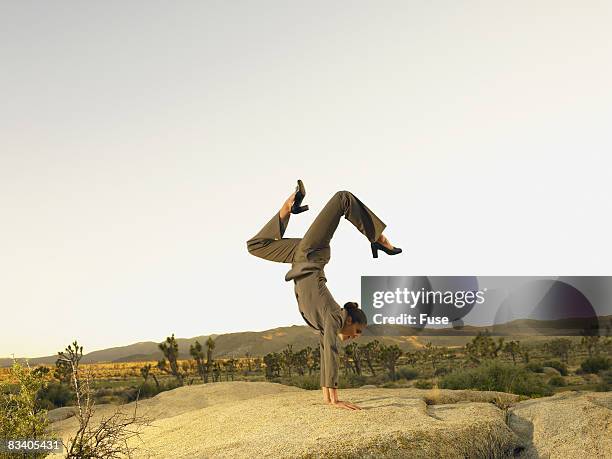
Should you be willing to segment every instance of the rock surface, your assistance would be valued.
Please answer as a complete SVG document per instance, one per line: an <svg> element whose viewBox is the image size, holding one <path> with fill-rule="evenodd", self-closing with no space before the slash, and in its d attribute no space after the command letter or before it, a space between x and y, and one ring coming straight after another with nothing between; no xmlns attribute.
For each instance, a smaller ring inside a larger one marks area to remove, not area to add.
<svg viewBox="0 0 612 459"><path fill-rule="evenodd" d="M145 458L247 457L428 458L562 457L567 458L602 457L612 451L610 426L612 397L611 393L569 392L550 397L519 402L516 395L494 392L438 390L364 388L341 390L341 397L362 406L362 411L350 411L323 405L320 391L309 391L267 382L224 382L178 388L138 402L137 413L155 417L152 426L146 427L141 436L142 442L130 441L139 448L134 457ZM75 418L62 419L50 411L51 430L66 438L77 429ZM118 406L102 405L96 407L93 422L111 414ZM135 409L132 403L121 406L124 411ZM515 404L506 414L504 407Z"/></svg>
<svg viewBox="0 0 612 459"><path fill-rule="evenodd" d="M612 458L612 392L579 392L571 391L557 394L553 396L523 401L510 410L509 425L517 434L526 447L521 457L530 458L556 457L561 458Z"/></svg>

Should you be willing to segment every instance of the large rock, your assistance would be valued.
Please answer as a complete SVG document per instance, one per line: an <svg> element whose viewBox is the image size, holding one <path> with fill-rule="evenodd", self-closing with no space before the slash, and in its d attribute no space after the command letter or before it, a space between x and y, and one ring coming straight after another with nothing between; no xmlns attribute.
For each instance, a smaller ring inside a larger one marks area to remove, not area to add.
<svg viewBox="0 0 612 459"><path fill-rule="evenodd" d="M612 458L612 392L586 392L568 391L549 397L524 401L510 409L509 424L525 445L525 449L521 457L530 458L548 457L569 458Z"/></svg>
<svg viewBox="0 0 612 459"><path fill-rule="evenodd" d="M362 411L350 411L323 405L321 392L262 382L226 382L178 388L138 403L138 413L155 417L153 426L145 428L141 436L145 446L135 440L131 443L140 447L135 457L170 458L219 457L241 457L432 458L484 458L529 456L541 451L554 457L586 457L577 450L598 452L596 443L607 445L600 438L610 421L609 404L612 399L609 394L568 395L564 398L557 396L518 403L510 412L510 423L517 431L512 430L506 422L507 414L502 408L518 401L515 395L493 392L438 390L363 388L340 391L342 398L361 405ZM570 429L582 429L574 449L547 437L546 430L557 410L567 412L575 410ZM51 429L65 437L76 430L76 418L54 421ZM95 421L112 413L117 407L101 406L96 413ZM122 409L133 410L135 404L126 404ZM576 411L577 406L589 408Z"/></svg>

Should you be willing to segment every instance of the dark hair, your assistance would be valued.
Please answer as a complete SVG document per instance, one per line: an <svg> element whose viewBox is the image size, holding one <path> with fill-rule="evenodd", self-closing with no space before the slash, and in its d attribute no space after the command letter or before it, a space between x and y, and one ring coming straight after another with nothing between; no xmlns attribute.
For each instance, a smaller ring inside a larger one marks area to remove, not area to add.
<svg viewBox="0 0 612 459"><path fill-rule="evenodd" d="M361 310L356 302L347 302L344 307L348 314L351 318L353 323L367 324L367 318L364 312Z"/></svg>

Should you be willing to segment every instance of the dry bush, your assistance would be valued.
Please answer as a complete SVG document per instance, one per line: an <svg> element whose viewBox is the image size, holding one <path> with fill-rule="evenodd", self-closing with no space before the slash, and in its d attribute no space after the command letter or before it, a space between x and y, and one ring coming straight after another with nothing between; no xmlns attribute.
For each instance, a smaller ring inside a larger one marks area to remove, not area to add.
<svg viewBox="0 0 612 459"><path fill-rule="evenodd" d="M151 425L152 419L145 416L137 415L137 400L132 413L125 413L119 409L110 416L102 419L96 424L91 423L94 412L93 392L89 384L93 378L91 368L80 369L79 363L82 356L82 347L75 341L73 345L68 346L65 351L59 353L59 359L70 369L71 385L75 392L76 404L75 415L79 426L76 434L63 444L66 450L66 459L76 459L91 458L110 459L132 457L137 448L129 445L129 440L133 438L139 438L143 428Z"/></svg>

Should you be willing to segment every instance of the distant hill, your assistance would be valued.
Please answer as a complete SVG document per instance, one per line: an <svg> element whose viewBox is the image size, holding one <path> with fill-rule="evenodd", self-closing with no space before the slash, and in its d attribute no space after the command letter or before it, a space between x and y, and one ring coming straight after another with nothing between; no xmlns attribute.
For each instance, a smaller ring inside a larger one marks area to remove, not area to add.
<svg viewBox="0 0 612 459"><path fill-rule="evenodd" d="M559 321L542 321L527 319L521 319L499 325L479 327L466 326L461 330L437 329L427 329L420 333L407 327L389 326L384 327L403 329L406 335L384 336L373 336L369 334L380 325L368 327L358 342L363 343L376 339L387 345L396 344L404 351L418 349L431 341L434 345L449 346L461 346L468 342L479 331L487 330L510 337L517 337L524 340L538 340L560 334L557 330L565 328L566 319ZM319 343L319 332L307 326L295 326L281 327L263 331L204 335L191 338L177 338L180 359L190 359L189 348L198 340L203 346L210 335L215 341L214 357L244 357L247 352L251 355L260 357L271 352L279 352L291 343L295 351L307 346L316 347ZM152 361L159 360L162 355L157 342L143 342L86 353L83 357L82 363L125 362ZM57 355L27 359L31 365L55 363ZM12 358L0 358L0 368L12 365ZM600 324L607 325L612 324L612 316L600 317ZM567 335L576 335L576 330L568 330Z"/></svg>
<svg viewBox="0 0 612 459"><path fill-rule="evenodd" d="M293 325L288 327L282 327L256 332L244 332L208 335L204 335L191 338L177 338L180 359L190 359L189 347L197 341L204 345L210 335L215 341L214 357L244 357L248 351L251 355L260 357L271 352L279 352L291 343L296 351L307 346L315 347L319 345L319 333L308 326ZM133 344L85 353L81 362L85 363L124 362L158 360L163 356L156 342L140 342ZM422 346L412 336L395 336L391 337L361 337L359 343L364 343L376 338L380 341L389 344L397 344L404 350L414 349ZM54 364L57 358L57 354L43 357L28 358L30 365L45 364ZM0 361L0 367L6 367L12 365L12 359L3 357Z"/></svg>

